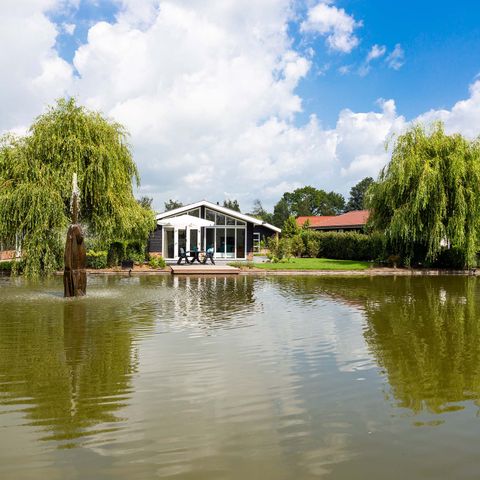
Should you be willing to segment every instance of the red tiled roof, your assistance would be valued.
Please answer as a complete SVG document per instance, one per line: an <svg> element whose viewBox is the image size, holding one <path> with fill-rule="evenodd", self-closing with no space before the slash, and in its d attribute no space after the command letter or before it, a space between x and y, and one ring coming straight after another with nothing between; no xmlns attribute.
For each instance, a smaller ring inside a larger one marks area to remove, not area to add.
<svg viewBox="0 0 480 480"><path fill-rule="evenodd" d="M338 228L347 227L364 226L367 222L369 215L369 210L358 210L356 211L352 211L336 216L301 216L296 218L297 225L301 227L308 220L311 228Z"/></svg>

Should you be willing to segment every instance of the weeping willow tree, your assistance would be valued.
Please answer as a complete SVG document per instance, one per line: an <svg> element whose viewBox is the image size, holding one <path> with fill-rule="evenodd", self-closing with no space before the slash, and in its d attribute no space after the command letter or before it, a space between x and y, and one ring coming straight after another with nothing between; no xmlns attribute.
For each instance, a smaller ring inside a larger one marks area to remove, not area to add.
<svg viewBox="0 0 480 480"><path fill-rule="evenodd" d="M367 204L371 212L371 222L374 227L383 230L394 247L408 259L420 261L434 261L447 243L457 249L463 257L465 266L475 266L480 224L480 145L478 141L470 141L458 134L446 136L442 123L435 123L428 130L417 124L397 138L394 144L390 163L381 171L378 182L374 183L367 193Z"/></svg>
<svg viewBox="0 0 480 480"><path fill-rule="evenodd" d="M22 254L25 274L32 276L51 272L61 266L65 231L70 221L70 203L73 172L77 173L80 192L80 219L89 237L106 242L116 240L144 240L154 227L154 216L152 210L141 206L134 198L132 183L139 185L139 175L127 142L127 133L122 125L108 120L98 113L77 105L74 99L60 99L33 123L25 137L6 136L2 138L0 146L0 238L8 238L18 233L22 239Z"/></svg>

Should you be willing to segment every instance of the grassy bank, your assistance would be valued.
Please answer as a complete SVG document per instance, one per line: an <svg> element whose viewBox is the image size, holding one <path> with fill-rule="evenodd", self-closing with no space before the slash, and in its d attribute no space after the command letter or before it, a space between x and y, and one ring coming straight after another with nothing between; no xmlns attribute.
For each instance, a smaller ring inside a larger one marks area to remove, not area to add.
<svg viewBox="0 0 480 480"><path fill-rule="evenodd" d="M267 270L364 270L370 268L371 263L362 261L342 260L319 258L292 258L289 262L269 263L254 263L254 267L257 268Z"/></svg>

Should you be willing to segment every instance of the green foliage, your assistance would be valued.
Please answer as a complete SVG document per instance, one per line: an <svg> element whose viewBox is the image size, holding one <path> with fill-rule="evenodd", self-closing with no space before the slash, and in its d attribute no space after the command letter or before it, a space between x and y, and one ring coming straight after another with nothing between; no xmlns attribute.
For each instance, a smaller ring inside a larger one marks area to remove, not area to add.
<svg viewBox="0 0 480 480"><path fill-rule="evenodd" d="M149 261L149 266L152 268L157 269L161 269L165 268L166 264L166 263L163 257L161 256L152 256Z"/></svg>
<svg viewBox="0 0 480 480"><path fill-rule="evenodd" d="M234 261L236 262L229 262L227 265L237 268L244 269L251 269L255 267L257 265L253 262L249 261L244 262L238 261Z"/></svg>
<svg viewBox="0 0 480 480"><path fill-rule="evenodd" d="M264 209L260 200L257 198L254 202L254 207L251 213L251 215L264 221L268 223L272 223L273 221L273 214L268 212Z"/></svg>
<svg viewBox="0 0 480 480"><path fill-rule="evenodd" d="M183 207L183 203L180 202L176 200L170 199L166 202L164 202L165 210L166 211L174 210L174 209L178 208Z"/></svg>
<svg viewBox="0 0 480 480"><path fill-rule="evenodd" d="M369 177L366 177L351 188L350 193L350 197L346 206L345 209L346 212L357 210L363 210L365 207L364 201L366 193L368 189L374 182L373 178Z"/></svg>
<svg viewBox="0 0 480 480"><path fill-rule="evenodd" d="M100 251L88 250L87 252L86 259L87 267L94 269L103 269L107 268L107 251Z"/></svg>
<svg viewBox="0 0 480 480"><path fill-rule="evenodd" d="M291 244L292 254L296 257L300 257L304 254L305 250L305 245L303 239L301 235L297 234L291 238Z"/></svg>
<svg viewBox="0 0 480 480"><path fill-rule="evenodd" d="M237 200L233 200L227 199L228 200L224 200L223 205L226 208L239 212L241 212L239 204Z"/></svg>
<svg viewBox="0 0 480 480"><path fill-rule="evenodd" d="M267 256L270 260L270 261L275 263L279 261L286 260L288 261L292 256L292 246L291 239L284 237L280 238L276 235L275 235L267 239L267 243L268 251Z"/></svg>
<svg viewBox="0 0 480 480"><path fill-rule="evenodd" d="M14 261L12 260L8 260L10 261L1 261L0 264L0 273L3 272L10 273L12 270L13 265Z"/></svg>
<svg viewBox="0 0 480 480"><path fill-rule="evenodd" d="M108 251L107 260L108 266L111 267L118 266L122 260L126 259L126 246L124 242L112 242L109 247Z"/></svg>
<svg viewBox="0 0 480 480"><path fill-rule="evenodd" d="M154 215L151 209L142 207L133 196L132 181L139 182L138 172L127 144L127 133L121 125L106 119L99 114L78 106L74 99L61 99L44 114L38 117L30 128L27 136L20 138L12 136L3 137L0 146L0 238L11 236L14 232L21 235L26 274L31 277L54 271L62 265L65 235L70 219L70 204L73 172L77 173L80 192L80 220L88 235L105 241L114 238L131 238L146 239L155 224Z"/></svg>
<svg viewBox="0 0 480 480"><path fill-rule="evenodd" d="M305 249L305 251L308 257L313 258L318 257L319 253L319 243L316 238L308 238L306 242Z"/></svg>
<svg viewBox="0 0 480 480"><path fill-rule="evenodd" d="M299 233L299 229L296 222L295 217L291 216L290 215L284 223L282 229L282 236L288 238L289 238L293 237Z"/></svg>
<svg viewBox="0 0 480 480"><path fill-rule="evenodd" d="M462 253L465 266L475 266L480 224L480 141L469 141L458 134L452 135L445 135L442 123L436 123L428 132L420 125L416 125L399 137L394 143L391 161L382 171L378 182L374 183L367 193L367 207L372 210L370 222L374 228L384 231L389 240L398 252L404 257L406 262L430 262L435 260L441 251L443 242L447 240Z"/></svg>
<svg viewBox="0 0 480 480"><path fill-rule="evenodd" d="M285 192L280 200L274 207L273 223L278 226L282 226L287 219L291 215L295 217L301 216L322 215L335 215L342 212L345 206L345 201L342 195L334 192L328 192L309 186L296 189L292 192Z"/></svg>
<svg viewBox="0 0 480 480"><path fill-rule="evenodd" d="M342 233L336 232L317 232L316 239L319 245L317 256L326 258L352 260L375 260L382 259L385 254L385 245L384 238L381 234L367 235L354 232L346 232Z"/></svg>

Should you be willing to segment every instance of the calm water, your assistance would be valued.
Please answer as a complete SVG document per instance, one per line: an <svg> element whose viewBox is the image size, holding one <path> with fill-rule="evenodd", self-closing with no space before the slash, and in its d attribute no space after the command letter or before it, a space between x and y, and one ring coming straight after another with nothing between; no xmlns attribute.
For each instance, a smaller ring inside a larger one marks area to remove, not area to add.
<svg viewBox="0 0 480 480"><path fill-rule="evenodd" d="M61 278L39 284L0 278L0 479L9 479L265 479L479 479L480 467L480 279L463 277L401 278L276 277L264 278L173 278L165 277L89 278L89 297L76 300L63 300Z"/></svg>

